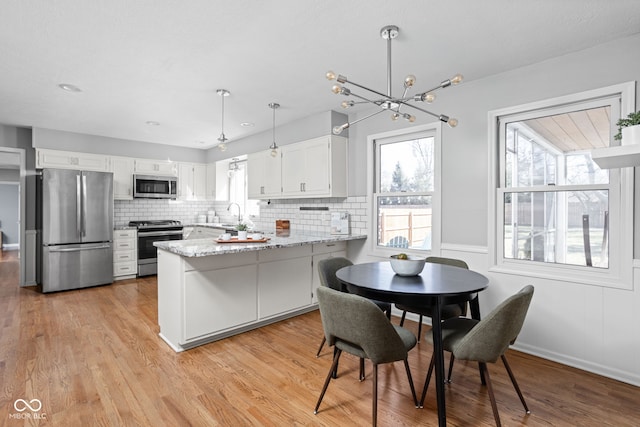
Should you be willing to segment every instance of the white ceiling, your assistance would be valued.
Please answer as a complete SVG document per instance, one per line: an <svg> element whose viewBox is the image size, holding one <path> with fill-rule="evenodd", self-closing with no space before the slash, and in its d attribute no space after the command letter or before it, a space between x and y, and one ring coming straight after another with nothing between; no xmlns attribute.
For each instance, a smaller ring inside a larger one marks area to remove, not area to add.
<svg viewBox="0 0 640 427"><path fill-rule="evenodd" d="M540 61L640 32L640 0L483 0L403 0L253 0L214 1L210 0L2 0L0 8L0 124L45 128L204 149L215 145L221 130L221 101L215 90L223 87L232 93L225 101L225 134L231 141L272 128L271 101L282 104L275 117L278 125L332 109L339 110L342 99L330 92L331 84L323 75L330 69L364 85L386 92L386 42L379 37L380 28L391 23L400 27L400 35L393 42L394 93L400 93L403 77L409 73L417 75L416 87L425 90L460 71L468 81ZM57 87L61 82L81 87L81 93L66 92ZM256 123L253 128L241 128L242 121ZM148 126L147 121L158 121L160 126Z"/></svg>

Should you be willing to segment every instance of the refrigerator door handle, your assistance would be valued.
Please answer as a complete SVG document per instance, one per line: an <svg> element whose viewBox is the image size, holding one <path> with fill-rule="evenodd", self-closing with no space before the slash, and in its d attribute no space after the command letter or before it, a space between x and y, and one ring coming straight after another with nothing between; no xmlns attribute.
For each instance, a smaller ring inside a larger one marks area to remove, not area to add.
<svg viewBox="0 0 640 427"><path fill-rule="evenodd" d="M50 247L49 252L75 252L91 250L103 249L107 249L111 248L110 244L103 244L105 245L79 248L81 247L67 248L51 248Z"/></svg>
<svg viewBox="0 0 640 427"><path fill-rule="evenodd" d="M80 174L76 174L76 225L77 235L80 236L82 235L82 221L81 198L81 187Z"/></svg>
<svg viewBox="0 0 640 427"><path fill-rule="evenodd" d="M86 175L82 172L82 231L82 237L86 236L86 227L87 207L87 179Z"/></svg>

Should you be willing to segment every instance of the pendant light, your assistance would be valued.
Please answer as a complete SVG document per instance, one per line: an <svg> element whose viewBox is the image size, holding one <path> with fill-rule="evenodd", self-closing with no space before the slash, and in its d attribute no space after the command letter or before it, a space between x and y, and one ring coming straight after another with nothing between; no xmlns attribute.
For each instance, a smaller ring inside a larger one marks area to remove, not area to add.
<svg viewBox="0 0 640 427"><path fill-rule="evenodd" d="M218 89L217 94L221 97L222 103L222 112L221 129L221 133L218 139L219 143L217 148L221 151L226 151L227 147L226 143L228 140L224 133L224 98L230 95L230 91L223 89Z"/></svg>
<svg viewBox="0 0 640 427"><path fill-rule="evenodd" d="M435 117L453 128L458 125L458 120L443 114L437 114L419 107L410 102L419 102L432 103L435 99L434 91L461 83L463 79L462 75L458 74L442 82L431 89L419 92L415 95L408 96L408 90L414 86L416 79L415 75L409 75L405 78L403 87L404 91L401 97L393 97L391 89L392 84L391 77L391 41L398 36L399 28L394 25L387 25L380 30L380 37L386 41L387 47L387 84L386 93L369 88L349 80L346 76L340 75L330 71L326 73L326 79L338 81L332 88L333 93L358 98L359 102L350 100L342 102L342 108L348 108L360 104L373 104L380 108L372 114L333 128L333 134L339 134L352 125L382 112L387 111L391 112L391 119L395 121L402 118L412 123L417 119L411 114L401 111L402 107L411 108ZM373 94L376 98L370 99L353 92L343 84L350 84Z"/></svg>
<svg viewBox="0 0 640 427"><path fill-rule="evenodd" d="M281 106L277 103L269 103L268 105L273 111L273 141L270 147L271 151L270 155L273 157L276 157L278 153L278 147L276 143L275 134L275 110Z"/></svg>

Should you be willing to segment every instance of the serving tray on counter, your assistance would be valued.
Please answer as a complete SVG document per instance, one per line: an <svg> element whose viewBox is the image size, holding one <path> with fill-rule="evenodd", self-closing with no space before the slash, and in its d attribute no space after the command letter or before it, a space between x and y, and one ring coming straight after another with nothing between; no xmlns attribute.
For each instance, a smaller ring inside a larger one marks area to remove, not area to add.
<svg viewBox="0 0 640 427"><path fill-rule="evenodd" d="M217 239L216 242L219 243L264 243L270 240L270 238L254 239L249 238L247 239L239 240L236 236L236 238L233 237L229 240L225 240Z"/></svg>

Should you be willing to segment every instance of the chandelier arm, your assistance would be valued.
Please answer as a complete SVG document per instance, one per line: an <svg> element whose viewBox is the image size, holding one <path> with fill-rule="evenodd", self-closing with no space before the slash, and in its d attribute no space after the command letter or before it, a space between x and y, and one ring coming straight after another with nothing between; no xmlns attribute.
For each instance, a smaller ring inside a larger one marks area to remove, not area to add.
<svg viewBox="0 0 640 427"><path fill-rule="evenodd" d="M359 84L349 80L347 80L344 82L360 88L376 94L381 96L385 98L386 99L390 99L390 96L388 95L369 88L365 86Z"/></svg>
<svg viewBox="0 0 640 427"><path fill-rule="evenodd" d="M376 101L366 98L352 92L351 91L351 96L353 96L364 101L370 103L375 104L377 105Z"/></svg>
<svg viewBox="0 0 640 427"><path fill-rule="evenodd" d="M409 107L413 108L422 112L430 115L439 119L441 115L433 113L429 111L416 106L412 104L406 103L408 102L399 101L400 104L405 105Z"/></svg>

